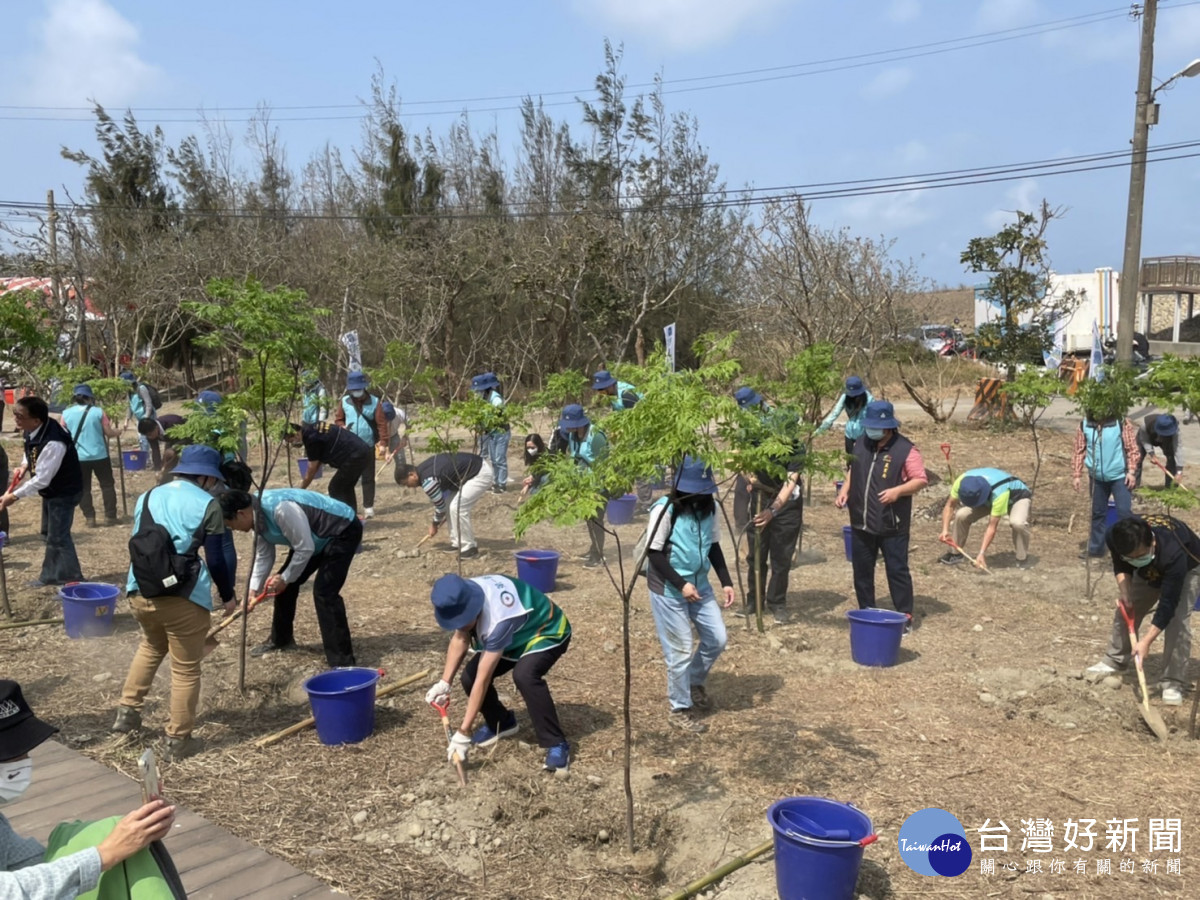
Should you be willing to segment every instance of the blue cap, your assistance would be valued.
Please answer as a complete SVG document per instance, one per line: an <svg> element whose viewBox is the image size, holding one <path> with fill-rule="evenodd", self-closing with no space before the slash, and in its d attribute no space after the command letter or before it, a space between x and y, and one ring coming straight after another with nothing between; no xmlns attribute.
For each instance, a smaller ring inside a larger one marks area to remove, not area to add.
<svg viewBox="0 0 1200 900"><path fill-rule="evenodd" d="M135 374L131 371L126 370L121 372L119 377L133 384L137 380Z"/></svg>
<svg viewBox="0 0 1200 900"><path fill-rule="evenodd" d="M1178 420L1175 416L1168 414L1162 414L1156 420L1154 426L1154 431L1157 436L1166 438L1175 436L1178 432L1179 426Z"/></svg>
<svg viewBox="0 0 1200 900"><path fill-rule="evenodd" d="M484 591L478 584L454 574L445 574L434 583L431 593L431 599L437 624L445 630L457 630L466 626L475 621L481 613L484 602Z"/></svg>
<svg viewBox="0 0 1200 900"><path fill-rule="evenodd" d="M396 415L396 411L394 405L389 401L382 401L382 407L385 417L388 421L392 421Z"/></svg>
<svg viewBox="0 0 1200 900"><path fill-rule="evenodd" d="M79 384L74 389L73 396L78 397L94 398L94 395L89 385L85 384Z"/></svg>
<svg viewBox="0 0 1200 900"><path fill-rule="evenodd" d="M223 397L219 392L211 390L200 391L195 401L206 406L214 406L223 402Z"/></svg>
<svg viewBox="0 0 1200 900"><path fill-rule="evenodd" d="M866 388L861 378L857 376L850 376L845 379L844 392L847 397L855 397L860 396L866 393Z"/></svg>
<svg viewBox="0 0 1200 900"><path fill-rule="evenodd" d="M694 459L690 456L686 456L677 477L675 487L677 492L683 494L713 494L718 490L714 479L712 469L701 460Z"/></svg>
<svg viewBox="0 0 1200 900"><path fill-rule="evenodd" d="M985 505L991 492L991 486L987 479L981 476L973 475L963 477L959 485L959 501L966 507L977 507Z"/></svg>
<svg viewBox="0 0 1200 900"><path fill-rule="evenodd" d="M733 396L740 408L745 409L752 408L761 405L763 398L759 393L749 386L744 386L735 391Z"/></svg>
<svg viewBox="0 0 1200 900"><path fill-rule="evenodd" d="M900 425L899 421L895 418L893 404L887 401L878 400L868 404L864 412L863 423L865 427L884 429L898 429Z"/></svg>
<svg viewBox="0 0 1200 900"><path fill-rule="evenodd" d="M212 476L224 482L224 476L220 469L221 455L216 449L203 445L192 445L182 448L180 460L171 473L198 476Z"/></svg>
<svg viewBox="0 0 1200 900"><path fill-rule="evenodd" d="M592 389L597 391L604 390L616 384L618 380L607 370L598 370L593 376Z"/></svg>
<svg viewBox="0 0 1200 900"><path fill-rule="evenodd" d="M499 380L496 374L492 372L487 372L476 375L472 378L471 391L483 392L499 387Z"/></svg>
<svg viewBox="0 0 1200 900"><path fill-rule="evenodd" d="M365 390L367 387L367 379L365 374L360 371L353 371L348 374L347 381L347 390Z"/></svg>
<svg viewBox="0 0 1200 900"><path fill-rule="evenodd" d="M590 420L587 416L583 408L580 404L569 404L563 408L559 422L559 429L565 431L590 425Z"/></svg>

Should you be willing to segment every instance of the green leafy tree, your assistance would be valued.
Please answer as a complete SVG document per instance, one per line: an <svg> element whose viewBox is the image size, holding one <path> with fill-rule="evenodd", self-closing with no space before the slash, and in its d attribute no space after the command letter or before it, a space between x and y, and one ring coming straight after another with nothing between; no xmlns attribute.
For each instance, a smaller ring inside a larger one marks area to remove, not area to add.
<svg viewBox="0 0 1200 900"><path fill-rule="evenodd" d="M40 368L46 361L56 359L57 339L52 315L41 291L23 290L0 294L0 363L10 379L18 378L33 385L42 393L47 382L38 376Z"/></svg>
<svg viewBox="0 0 1200 900"><path fill-rule="evenodd" d="M1136 399L1136 373L1128 367L1103 366L1098 378L1089 378L1080 383L1073 398L1076 406L1086 419L1099 422L1115 419L1124 419Z"/></svg>
<svg viewBox="0 0 1200 900"><path fill-rule="evenodd" d="M377 366L366 370L372 383L398 401L411 394L423 397L432 403L437 394L439 380L446 377L445 370L428 365L419 348L414 344L401 341L391 341L386 344L382 362Z"/></svg>
<svg viewBox="0 0 1200 900"><path fill-rule="evenodd" d="M1193 417L1200 413L1200 357L1182 357L1168 354L1148 367L1145 377L1137 381L1138 396L1165 410L1180 408Z"/></svg>
<svg viewBox="0 0 1200 900"><path fill-rule="evenodd" d="M1035 467L1031 487L1035 492L1042 460L1042 451L1038 429L1038 422L1060 391L1062 383L1056 373L1035 367L1027 367L1012 381L1005 383L1000 390L1006 397L1009 405L1017 414L1022 425L1030 430L1035 452Z"/></svg>

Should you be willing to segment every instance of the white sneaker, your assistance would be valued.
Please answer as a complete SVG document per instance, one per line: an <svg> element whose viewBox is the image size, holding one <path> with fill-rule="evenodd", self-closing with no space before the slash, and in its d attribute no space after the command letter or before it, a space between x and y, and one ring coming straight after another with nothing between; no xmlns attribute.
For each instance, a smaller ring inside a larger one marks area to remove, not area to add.
<svg viewBox="0 0 1200 900"><path fill-rule="evenodd" d="M1088 674L1103 675L1118 673L1118 669L1105 661L1103 660L1085 669Z"/></svg>
<svg viewBox="0 0 1200 900"><path fill-rule="evenodd" d="M373 518L375 514L373 507L364 507L364 518L369 519Z"/></svg>
<svg viewBox="0 0 1200 900"><path fill-rule="evenodd" d="M1164 705L1173 706L1177 706L1182 705L1183 699L1183 694L1180 688L1173 686L1167 686L1162 689L1161 699Z"/></svg>

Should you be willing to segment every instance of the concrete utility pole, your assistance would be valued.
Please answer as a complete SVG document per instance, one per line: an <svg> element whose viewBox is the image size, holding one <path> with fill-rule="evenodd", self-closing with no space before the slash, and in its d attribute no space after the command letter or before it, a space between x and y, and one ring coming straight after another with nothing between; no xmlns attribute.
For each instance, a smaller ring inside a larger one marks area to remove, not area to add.
<svg viewBox="0 0 1200 900"><path fill-rule="evenodd" d="M1154 41L1157 7L1157 0L1144 0L1139 65L1132 146L1124 253L1119 292L1117 343L1116 359L1119 364L1130 364L1132 360L1132 343L1139 291L1141 247L1146 169L1146 155L1150 123L1148 114L1152 98L1152 77Z"/></svg>

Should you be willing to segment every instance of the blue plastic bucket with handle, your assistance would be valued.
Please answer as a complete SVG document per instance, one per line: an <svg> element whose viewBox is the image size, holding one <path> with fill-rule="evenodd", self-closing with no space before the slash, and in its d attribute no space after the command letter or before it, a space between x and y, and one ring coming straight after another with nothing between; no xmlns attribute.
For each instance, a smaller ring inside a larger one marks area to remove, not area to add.
<svg viewBox="0 0 1200 900"><path fill-rule="evenodd" d="M863 666L886 667L894 666L898 661L901 641L908 618L905 614L889 610L869 608L849 611L845 614L850 621L850 640L852 657L855 662Z"/></svg>
<svg viewBox="0 0 1200 900"><path fill-rule="evenodd" d="M777 892L781 900L853 900L864 848L876 840L870 819L853 805L817 797L795 797L779 800L770 807L767 816L774 835Z"/></svg>
<svg viewBox="0 0 1200 900"><path fill-rule="evenodd" d="M62 602L64 625L68 637L74 639L109 636L113 631L115 606L122 589L118 586L102 583L78 582L63 586L58 593Z"/></svg>
<svg viewBox="0 0 1200 900"><path fill-rule="evenodd" d="M146 469L148 460L148 451L134 450L132 451L123 451L122 456L124 469L127 471L141 471Z"/></svg>
<svg viewBox="0 0 1200 900"><path fill-rule="evenodd" d="M297 465L301 479L306 478L310 461L306 458L302 457L297 459ZM323 464L318 464L314 477L316 479L323 478Z"/></svg>
<svg viewBox="0 0 1200 900"><path fill-rule="evenodd" d="M518 578L545 594L554 592L556 584L556 577L560 556L560 552L549 550L521 550L514 553Z"/></svg>
<svg viewBox="0 0 1200 900"><path fill-rule="evenodd" d="M851 526L847 525L842 528L845 556L848 562L852 560L852 538L853 530Z"/></svg>
<svg viewBox="0 0 1200 900"><path fill-rule="evenodd" d="M360 742L372 733L374 726L376 685L380 677L379 670L360 667L346 667L331 670L308 678L303 685L308 694L319 740L326 746Z"/></svg>
<svg viewBox="0 0 1200 900"><path fill-rule="evenodd" d="M608 500L606 512L609 524L616 525L628 524L633 521L637 500L636 494L625 494L624 496Z"/></svg>

